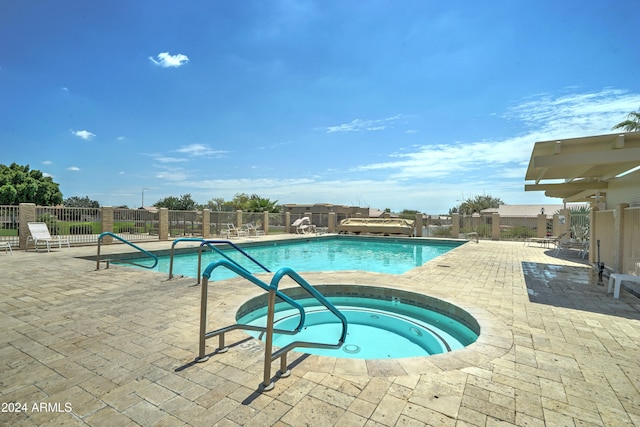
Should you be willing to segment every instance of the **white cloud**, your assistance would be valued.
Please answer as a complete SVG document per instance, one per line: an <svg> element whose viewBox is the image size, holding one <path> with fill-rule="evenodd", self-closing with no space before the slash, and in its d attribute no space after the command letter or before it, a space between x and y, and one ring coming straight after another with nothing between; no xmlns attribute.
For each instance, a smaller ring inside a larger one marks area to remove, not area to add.
<svg viewBox="0 0 640 427"><path fill-rule="evenodd" d="M68 171L72 171L75 172L80 171L80 168L79 168L75 166L72 166L67 168Z"/></svg>
<svg viewBox="0 0 640 427"><path fill-rule="evenodd" d="M369 120L355 119L348 123L326 127L326 133L345 132L377 131L383 130L391 126L399 120L403 116L399 115L381 119L373 119Z"/></svg>
<svg viewBox="0 0 640 427"><path fill-rule="evenodd" d="M157 60L152 57L149 57L150 61L156 65L165 68L176 68L184 65L188 63L189 59L186 55L182 54L171 55L167 52L163 52L157 55Z"/></svg>
<svg viewBox="0 0 640 427"><path fill-rule="evenodd" d="M82 130L78 131L71 130L71 132L72 134L81 138L85 140L89 140L96 136L96 135L91 132L86 130Z"/></svg>
<svg viewBox="0 0 640 427"><path fill-rule="evenodd" d="M184 146L174 151L185 154L195 157L212 156L220 156L227 153L227 151L219 150L215 150L205 145L201 144L190 144L192 145Z"/></svg>
<svg viewBox="0 0 640 427"><path fill-rule="evenodd" d="M124 136L119 136L115 139L117 139L117 141L121 142L126 140L126 137Z"/></svg>
<svg viewBox="0 0 640 427"><path fill-rule="evenodd" d="M49 160L46 160L42 162L42 164L49 165L53 164L53 162Z"/></svg>
<svg viewBox="0 0 640 427"><path fill-rule="evenodd" d="M524 122L528 129L527 133L502 140L426 144L418 147L411 152L395 153L389 155L389 161L358 166L357 171L389 171L392 179L405 179L442 178L464 174L468 176L472 174L479 175L505 176L505 170L509 170L512 177L514 170L521 170L520 180L524 178L524 171L529 160L534 142L557 139L611 133L611 127L625 118L629 111L635 110L640 103L640 95L609 89L599 92L567 95L555 98L547 95L541 95L515 106L504 115L506 119Z"/></svg>

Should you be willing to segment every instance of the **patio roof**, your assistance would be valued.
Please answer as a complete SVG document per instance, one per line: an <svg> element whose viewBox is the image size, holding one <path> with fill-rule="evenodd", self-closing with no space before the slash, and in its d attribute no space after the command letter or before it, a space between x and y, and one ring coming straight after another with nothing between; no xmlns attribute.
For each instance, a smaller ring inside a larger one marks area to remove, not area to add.
<svg viewBox="0 0 640 427"><path fill-rule="evenodd" d="M631 170L640 166L640 131L618 134L611 134L559 140L536 142L534 146L524 181L534 181L525 185L525 191L545 191L546 196L561 198L566 202L579 202L605 199L609 182Z"/></svg>

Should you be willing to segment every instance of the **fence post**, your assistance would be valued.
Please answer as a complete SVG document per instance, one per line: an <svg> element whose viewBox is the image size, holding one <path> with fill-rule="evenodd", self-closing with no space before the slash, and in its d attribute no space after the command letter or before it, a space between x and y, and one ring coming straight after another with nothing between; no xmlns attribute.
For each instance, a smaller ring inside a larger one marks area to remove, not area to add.
<svg viewBox="0 0 640 427"><path fill-rule="evenodd" d="M169 239L169 212L168 208L159 208L158 217L159 222L158 226L159 240L161 241Z"/></svg>
<svg viewBox="0 0 640 427"><path fill-rule="evenodd" d="M422 237L423 235L423 217L422 213L416 213L415 218L415 228L416 232L415 233L415 237Z"/></svg>
<svg viewBox="0 0 640 427"><path fill-rule="evenodd" d="M203 209L202 214L202 237L206 239L210 237L210 210L208 209Z"/></svg>
<svg viewBox="0 0 640 427"><path fill-rule="evenodd" d="M109 206L105 206L101 208L101 232L114 232L114 208ZM112 244L114 239L110 236L104 236L102 240L102 244Z"/></svg>
<svg viewBox="0 0 640 427"><path fill-rule="evenodd" d="M290 223L291 225L290 217L291 215L289 211L285 212L285 232L288 233L290 232Z"/></svg>
<svg viewBox="0 0 640 427"><path fill-rule="evenodd" d="M263 213L263 224L262 228L266 236L268 234L269 228L269 212L265 211Z"/></svg>
<svg viewBox="0 0 640 427"><path fill-rule="evenodd" d="M547 219L546 214L542 213L540 213L537 217L537 232L536 237L541 238L546 238L547 236Z"/></svg>
<svg viewBox="0 0 640 427"><path fill-rule="evenodd" d="M451 234L453 238L457 238L459 237L460 229L460 215L457 213L452 213L451 218L452 223Z"/></svg>
<svg viewBox="0 0 640 427"><path fill-rule="evenodd" d="M27 239L30 234L28 227L28 222L32 222L36 221L36 205L32 203L20 203L18 215L19 215L19 249L27 249Z"/></svg>
<svg viewBox="0 0 640 427"><path fill-rule="evenodd" d="M335 212L329 212L328 215L328 233L335 233L336 231L336 216Z"/></svg>
<svg viewBox="0 0 640 427"><path fill-rule="evenodd" d="M243 214L242 210L237 210L236 213L236 222L235 226L239 229L243 228L242 227L243 221Z"/></svg>
<svg viewBox="0 0 640 427"><path fill-rule="evenodd" d="M492 240L501 240L500 225L500 217L499 213L492 213Z"/></svg>

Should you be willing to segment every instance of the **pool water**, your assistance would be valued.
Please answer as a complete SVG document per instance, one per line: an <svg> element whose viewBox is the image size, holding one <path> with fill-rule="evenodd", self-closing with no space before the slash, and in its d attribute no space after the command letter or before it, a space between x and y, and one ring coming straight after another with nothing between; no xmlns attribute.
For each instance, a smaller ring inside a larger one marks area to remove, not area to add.
<svg viewBox="0 0 640 427"><path fill-rule="evenodd" d="M399 358L425 356L444 353L462 348L476 341L479 335L460 322L441 313L394 300L384 300L356 297L328 297L329 301L333 304L344 314L348 321L347 336L342 348L336 349L305 347L297 350L311 354L344 358L371 359ZM306 320L304 329L296 335L274 334L273 346L282 347L294 341L335 344L341 335L342 325L338 318L313 299L304 299L296 301L305 306ZM299 322L299 312L286 303L276 304L275 328L290 330L295 329ZM266 322L266 306L245 314L238 319L238 323L264 326ZM262 333L247 331L251 335L260 339L264 338Z"/></svg>
<svg viewBox="0 0 640 427"><path fill-rule="evenodd" d="M356 270L393 274L402 274L427 262L459 246L465 242L449 241L426 241L391 239L339 238L324 238L290 242L281 242L250 246L241 246L243 250L273 272L284 267L288 267L298 272L310 272ZM173 270L174 274L197 278L197 254L175 255ZM223 252L254 274L264 272L260 268L238 252L231 249ZM219 280L236 276L222 267L213 271L212 280ZM214 252L204 252L202 263L203 270L209 263L220 260L221 256ZM156 270L163 272L169 272L169 257L161 257Z"/></svg>

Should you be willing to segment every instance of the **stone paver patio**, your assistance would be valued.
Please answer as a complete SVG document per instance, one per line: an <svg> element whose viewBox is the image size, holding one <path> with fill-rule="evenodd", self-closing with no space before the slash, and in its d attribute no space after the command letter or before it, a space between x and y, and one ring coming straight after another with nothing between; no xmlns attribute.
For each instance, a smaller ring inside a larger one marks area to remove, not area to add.
<svg viewBox="0 0 640 427"><path fill-rule="evenodd" d="M619 301L607 294L594 271L574 254L553 257L548 249L511 242L484 241L464 245L416 269L399 276L358 272L301 274L312 284L360 284L400 288L434 296L461 306L475 316L483 329L479 341L465 349L432 357L369 361L290 354L291 376L277 380L272 391L259 393L263 364L262 344L240 331L228 335L229 352L214 355L205 363L193 363L198 350L200 289L191 278L168 279L166 274L115 266L95 271L95 263L81 257L95 254L96 247L74 247L69 251L0 253L0 424L13 426L58 425L125 426L291 425L416 426L525 426L640 425L640 299L622 290ZM211 328L232 323L239 305L262 291L240 280L233 279L210 286ZM140 245L150 250L169 248L170 242L154 242ZM124 245L110 245L106 252L129 251ZM213 352L217 339L207 348Z"/></svg>

